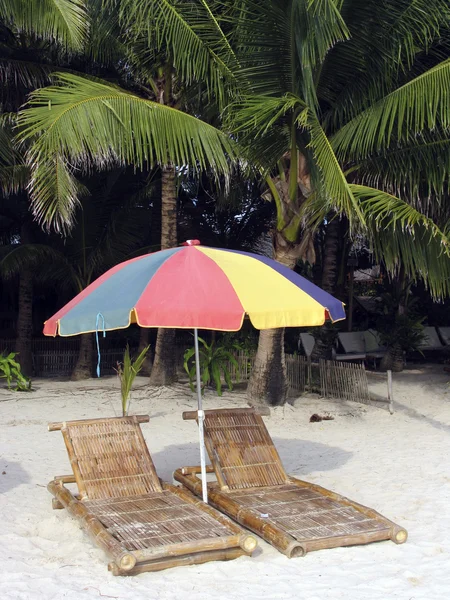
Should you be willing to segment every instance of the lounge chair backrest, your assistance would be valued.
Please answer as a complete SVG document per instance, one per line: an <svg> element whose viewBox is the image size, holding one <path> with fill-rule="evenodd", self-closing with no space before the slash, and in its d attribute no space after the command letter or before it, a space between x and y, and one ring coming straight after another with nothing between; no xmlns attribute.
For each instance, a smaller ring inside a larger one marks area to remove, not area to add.
<svg viewBox="0 0 450 600"><path fill-rule="evenodd" d="M343 347L346 354L364 354L366 351L364 339L362 332L343 332L338 334L339 340Z"/></svg>
<svg viewBox="0 0 450 600"><path fill-rule="evenodd" d="M363 332L363 335L365 344L365 348L366 352L374 352L378 351L385 350L385 348L381 343L380 337L378 332L374 329L370 329Z"/></svg>
<svg viewBox="0 0 450 600"><path fill-rule="evenodd" d="M450 327L440 327L439 326L438 331L443 342L446 346L450 346Z"/></svg>
<svg viewBox="0 0 450 600"><path fill-rule="evenodd" d="M161 492L162 488L140 428L139 422L149 421L147 416L70 421L62 423L60 427L49 425L50 430L61 429L68 452L76 481L82 498L100 499L135 496L155 492Z"/></svg>
<svg viewBox="0 0 450 600"><path fill-rule="evenodd" d="M429 349L430 350L434 350L442 348L442 344L440 340L435 327L424 327L423 329L424 337L422 341L419 346L420 349L425 350Z"/></svg>
<svg viewBox="0 0 450 600"><path fill-rule="evenodd" d="M261 417L252 407L247 409L222 409L205 411L204 429L205 437L205 444L219 483L223 489L240 489L244 488L274 486L285 484L288 480L277 451ZM183 418L195 418L195 413L184 413Z"/></svg>
<svg viewBox="0 0 450 600"><path fill-rule="evenodd" d="M312 334L306 333L301 333L300 336L301 343L306 356L310 357L314 348L315 342L315 340Z"/></svg>

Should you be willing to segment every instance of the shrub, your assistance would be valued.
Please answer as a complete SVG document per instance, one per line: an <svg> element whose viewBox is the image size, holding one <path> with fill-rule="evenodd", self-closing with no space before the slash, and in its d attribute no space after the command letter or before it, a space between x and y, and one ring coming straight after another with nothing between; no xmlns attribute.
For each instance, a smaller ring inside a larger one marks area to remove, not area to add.
<svg viewBox="0 0 450 600"><path fill-rule="evenodd" d="M213 341L209 346L205 340L199 337L200 344L199 349L200 367L202 387L202 391L213 382L218 395L222 396L222 374L229 390L232 390L232 386L231 375L228 366L230 362L238 369L238 364L229 347L216 345ZM196 378L195 351L195 347L185 350L184 359L184 367L189 377L191 390L194 391L194 382Z"/></svg>
<svg viewBox="0 0 450 600"><path fill-rule="evenodd" d="M8 389L13 389L17 391L29 391L31 388L31 380L23 374L22 375L20 364L15 359L17 353L12 352L8 354L5 352L0 353L0 378L6 379ZM13 383L16 384L14 388L10 387Z"/></svg>

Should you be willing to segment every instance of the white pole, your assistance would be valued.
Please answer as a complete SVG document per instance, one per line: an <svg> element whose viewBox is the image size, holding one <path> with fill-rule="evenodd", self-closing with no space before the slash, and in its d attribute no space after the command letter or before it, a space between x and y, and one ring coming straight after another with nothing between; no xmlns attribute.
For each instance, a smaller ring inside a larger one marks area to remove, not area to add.
<svg viewBox="0 0 450 600"><path fill-rule="evenodd" d="M203 501L208 504L206 473L206 463L204 439L204 412L202 408L202 393L201 389L200 366L198 336L198 331L195 327L194 332L195 360L196 368L197 398L198 396L198 421L199 439L200 449L201 469L202 491Z"/></svg>
<svg viewBox="0 0 450 600"><path fill-rule="evenodd" d="M388 392L389 409L391 416L394 412L393 395L392 376L392 372L393 371L389 370L387 372Z"/></svg>

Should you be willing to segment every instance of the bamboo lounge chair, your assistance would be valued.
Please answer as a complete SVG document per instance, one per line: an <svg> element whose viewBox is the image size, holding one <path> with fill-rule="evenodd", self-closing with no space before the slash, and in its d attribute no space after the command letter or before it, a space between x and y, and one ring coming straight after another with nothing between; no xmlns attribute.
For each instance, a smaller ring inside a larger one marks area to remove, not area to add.
<svg viewBox="0 0 450 600"><path fill-rule="evenodd" d="M290 558L305 555L308 551L372 542L389 539L399 544L407 540L407 532L375 511L319 486L290 477L285 472L278 454L259 413L252 408L210 410L205 411L205 444L212 463L209 472L215 472L217 482L209 483L208 497L212 505L255 533ZM186 467L177 470L173 477L196 495L202 494L198 467ZM185 420L196 418L196 412L186 412L182 414Z"/></svg>
<svg viewBox="0 0 450 600"><path fill-rule="evenodd" d="M65 508L91 536L93 540L112 560L108 568L115 575L132 575L147 571L157 571L174 566L198 564L213 560L227 560L251 554L257 544L256 538L250 536L234 523L184 490L159 480L142 434L139 423L150 421L148 416L128 417L73 421L49 424L49 431L61 430L68 452L74 475L56 477L47 487L53 495L53 508ZM73 495L64 484L77 483L79 494Z"/></svg>

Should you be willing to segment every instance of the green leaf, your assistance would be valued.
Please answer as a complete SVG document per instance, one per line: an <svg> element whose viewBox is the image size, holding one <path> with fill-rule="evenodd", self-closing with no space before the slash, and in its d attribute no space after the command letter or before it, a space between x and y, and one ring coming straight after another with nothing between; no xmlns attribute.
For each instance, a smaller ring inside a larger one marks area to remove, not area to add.
<svg viewBox="0 0 450 600"><path fill-rule="evenodd" d="M33 33L47 40L60 42L69 49L76 50L82 50L86 37L88 26L85 0L0 0L0 18L8 24L27 34Z"/></svg>
<svg viewBox="0 0 450 600"><path fill-rule="evenodd" d="M388 147L393 139L400 140L406 140L411 136L426 130L432 130L437 126L445 129L450 126L450 58L423 73L389 94L359 114L339 130L331 139L332 145L338 158L355 159L365 158L370 153Z"/></svg>
<svg viewBox="0 0 450 600"><path fill-rule="evenodd" d="M147 38L147 46L167 54L179 77L188 85L197 82L202 82L210 93L214 94L220 105L224 105L227 86L236 87L237 61L233 50L219 23L218 16L211 8L211 3L201 0L194 2L188 0L181 2L173 0L122 0L120 7L120 17L130 35L138 39L143 36Z"/></svg>
<svg viewBox="0 0 450 600"><path fill-rule="evenodd" d="M211 372L218 396L222 396L222 392L221 375L220 370L218 365L216 361L211 364Z"/></svg>
<svg viewBox="0 0 450 600"><path fill-rule="evenodd" d="M144 99L107 84L88 80L69 74L59 74L57 78L59 85L38 90L32 94L28 107L19 114L20 139L33 142L28 155L28 161L32 169L31 195L36 216L47 223L56 222L60 229L71 225L77 198L76 188L72 174L74 169L86 171L93 166L104 168L114 165L132 164L142 169L152 165L173 163L198 169L210 168L216 175L229 172L230 167L229 158L234 156L234 144L227 136L201 120L170 107Z"/></svg>
<svg viewBox="0 0 450 600"><path fill-rule="evenodd" d="M429 289L434 298L442 298L450 295L450 237L430 219L401 199L382 191L364 186L350 184L354 194L360 202L368 225L371 244L377 259L383 261L390 273L396 274L401 266L412 281L422 280Z"/></svg>
<svg viewBox="0 0 450 600"><path fill-rule="evenodd" d="M315 181L315 194L320 195L325 205L328 209L334 208L340 214L346 214L351 225L356 220L360 224L364 224L364 217L343 172L329 140L321 126L316 116L310 111L308 121L308 127L310 134L310 141L309 146L313 153L315 162L321 174L321 179Z"/></svg>

